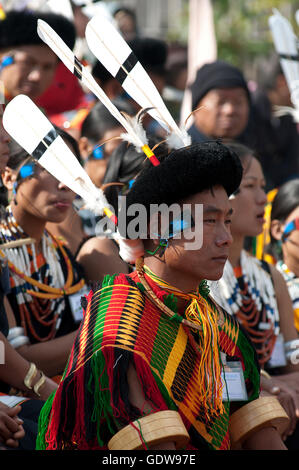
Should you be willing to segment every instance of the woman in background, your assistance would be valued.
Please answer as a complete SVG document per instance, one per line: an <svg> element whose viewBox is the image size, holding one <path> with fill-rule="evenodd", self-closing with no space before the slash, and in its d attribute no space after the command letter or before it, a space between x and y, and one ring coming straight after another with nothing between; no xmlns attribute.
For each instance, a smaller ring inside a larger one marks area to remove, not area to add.
<svg viewBox="0 0 299 470"><path fill-rule="evenodd" d="M271 216L271 243L268 248L277 260L276 268L283 276L287 284L290 296L293 302L294 318L295 327L299 333L299 238L299 179L295 179L289 181L280 187L272 203Z"/></svg>

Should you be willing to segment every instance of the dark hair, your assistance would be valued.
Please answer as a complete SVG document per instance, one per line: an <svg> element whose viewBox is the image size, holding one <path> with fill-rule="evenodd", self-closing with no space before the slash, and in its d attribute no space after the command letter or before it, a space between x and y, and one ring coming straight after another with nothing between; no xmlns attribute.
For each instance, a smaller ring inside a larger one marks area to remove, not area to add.
<svg viewBox="0 0 299 470"><path fill-rule="evenodd" d="M138 203L143 205L148 210L151 204L165 204L170 205L174 203L178 203L191 196L217 185L221 185L229 196L239 187L242 176L242 166L240 160L236 154L218 141L207 141L199 143L173 151L168 155L160 159L160 164L157 166L149 166L142 171L137 178L132 188L127 195L126 202L128 208L132 204Z"/></svg>
<svg viewBox="0 0 299 470"><path fill-rule="evenodd" d="M128 44L145 70L149 73L151 72L161 76L166 76L166 67L168 52L168 46L166 42L162 40L154 38L144 37L136 37L128 42Z"/></svg>
<svg viewBox="0 0 299 470"><path fill-rule="evenodd" d="M81 137L85 137L94 145L98 143L102 139L104 135L108 130L113 129L117 127L121 127L120 123L101 102L97 102L92 108L84 120L82 124L81 131ZM113 102L120 112L121 111L125 112L128 114L133 115L133 111L130 105L126 102L119 100L114 100Z"/></svg>
<svg viewBox="0 0 299 470"><path fill-rule="evenodd" d="M299 178L297 179L293 179L283 184L278 190L274 199L272 203L271 216L271 220L277 219L282 222L288 217L291 212L299 206Z"/></svg>
<svg viewBox="0 0 299 470"><path fill-rule="evenodd" d="M293 179L283 184L278 190L276 194L272 203L271 214L271 222L274 220L279 220L280 222L284 222L292 211L296 209L299 205L299 178ZM267 252L272 254L277 258L281 258L281 251L277 240L270 234L270 242L267 248Z"/></svg>
<svg viewBox="0 0 299 470"><path fill-rule="evenodd" d="M104 186L110 183L122 183L119 185L110 185L104 188L105 194L109 203L114 207L115 213L118 213L118 194L127 194L137 175L145 168L152 165L148 160L143 152L138 152L133 145L130 144L129 146L127 142L122 142L114 151L109 158L104 178L102 184ZM161 158L168 153L168 148L164 142L156 148L154 152L157 158ZM154 145L159 143L157 138L154 136L149 136L149 145L152 149Z"/></svg>
<svg viewBox="0 0 299 470"><path fill-rule="evenodd" d="M129 16L136 22L136 15L135 11L129 8L125 7L119 7L114 10L113 14L114 18L118 13L122 12Z"/></svg>
<svg viewBox="0 0 299 470"><path fill-rule="evenodd" d="M97 79L103 84L107 83L110 80L114 80L114 78L110 72L102 65L102 63L97 60L96 60L94 64L92 69L92 73L93 77Z"/></svg>
<svg viewBox="0 0 299 470"><path fill-rule="evenodd" d="M250 167L251 163L253 157L257 159L259 159L258 158L254 150L243 144L235 141L227 141L226 140L225 145L227 147L233 152L237 154L242 164L243 168L243 175L247 172Z"/></svg>
<svg viewBox="0 0 299 470"><path fill-rule="evenodd" d="M41 19L48 23L66 43L70 49L74 48L76 37L76 31L73 23L64 16L58 14L24 10L26 11L17 11L11 10L6 15L5 19L0 21L0 49L5 49L25 45L46 45L39 36L37 32L37 20Z"/></svg>
<svg viewBox="0 0 299 470"><path fill-rule="evenodd" d="M265 91L275 89L276 85L276 81L278 76L283 74L279 58L276 53L270 57L268 57L258 66L257 73L257 81L260 88Z"/></svg>

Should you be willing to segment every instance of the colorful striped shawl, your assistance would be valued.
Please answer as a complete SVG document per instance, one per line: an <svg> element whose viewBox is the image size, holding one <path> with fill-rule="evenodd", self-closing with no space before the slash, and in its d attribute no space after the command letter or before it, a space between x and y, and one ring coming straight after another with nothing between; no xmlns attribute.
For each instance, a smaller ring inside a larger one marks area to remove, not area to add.
<svg viewBox="0 0 299 470"><path fill-rule="evenodd" d="M203 410L197 386L197 379L199 372L199 356L194 349L194 337L178 322L172 321L157 308L144 294L138 282L137 273L130 276L121 275L107 278L101 289L89 296L84 318L73 347L61 382L55 396L51 397L45 405L40 418L37 449L73 448L82 449L105 449L108 441L118 429L136 419L132 408L126 401L126 393L121 393L125 380L122 376L127 355L133 361L146 398L150 401L155 411L171 408L179 411L191 437L190 448L228 449L230 445L228 431L229 403L224 403L224 412L220 415L207 417ZM242 364L246 383L251 399L257 398L259 390L259 375L254 350L236 321L223 311L223 323L219 330L219 349L230 356L238 357ZM151 282L156 294L165 299L166 293Z"/></svg>

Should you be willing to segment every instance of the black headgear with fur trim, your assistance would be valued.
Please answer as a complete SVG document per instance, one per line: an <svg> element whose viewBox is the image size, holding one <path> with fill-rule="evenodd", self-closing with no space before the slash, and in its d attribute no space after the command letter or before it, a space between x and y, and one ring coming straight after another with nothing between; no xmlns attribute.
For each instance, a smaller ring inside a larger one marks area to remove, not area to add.
<svg viewBox="0 0 299 470"><path fill-rule="evenodd" d="M25 45L45 45L38 35L37 30L37 20L41 19L48 23L66 43L70 49L73 49L75 44L76 36L75 28L72 22L62 15L51 13L47 13L35 11L17 11L11 10L6 15L5 19L0 22L0 49L14 48L15 47Z"/></svg>
<svg viewBox="0 0 299 470"><path fill-rule="evenodd" d="M229 196L235 192L239 186L242 178L242 166L239 157L224 145L218 141L208 141L199 143L173 151L162 160L159 166L148 166L140 173L131 189L127 195L126 202L127 207L136 203L144 205L148 211L151 204L165 204L170 205L175 203L179 203L186 198L217 185L221 185Z"/></svg>

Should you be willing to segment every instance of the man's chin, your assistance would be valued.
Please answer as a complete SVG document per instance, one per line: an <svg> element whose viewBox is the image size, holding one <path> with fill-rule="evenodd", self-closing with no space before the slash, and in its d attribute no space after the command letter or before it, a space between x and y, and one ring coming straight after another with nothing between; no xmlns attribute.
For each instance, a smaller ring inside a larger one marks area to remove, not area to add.
<svg viewBox="0 0 299 470"><path fill-rule="evenodd" d="M210 281L218 281L223 275L223 271L222 269L220 273L220 271L217 273L209 275L209 277L205 278Z"/></svg>

